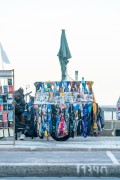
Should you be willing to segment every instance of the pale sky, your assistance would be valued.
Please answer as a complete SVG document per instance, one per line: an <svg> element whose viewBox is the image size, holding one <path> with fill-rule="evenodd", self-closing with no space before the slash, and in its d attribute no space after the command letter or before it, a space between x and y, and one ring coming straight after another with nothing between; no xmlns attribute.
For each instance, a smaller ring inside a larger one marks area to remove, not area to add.
<svg viewBox="0 0 120 180"><path fill-rule="evenodd" d="M68 73L71 78L75 79L75 70L79 70L79 81L83 77L88 81L94 81L93 90L98 104L103 105L116 105L117 100L120 95L120 0L0 0L0 41L10 61L10 65L4 64L5 69L15 69L15 90L22 86L25 90L26 85L30 84L30 91L32 90L34 95L35 90L34 83L37 81L46 81L48 80L55 81L61 80L61 69L57 55L60 45L61 29L65 29L68 43L72 57L69 62L68 67ZM0 60L0 69L2 69L1 62Z"/></svg>

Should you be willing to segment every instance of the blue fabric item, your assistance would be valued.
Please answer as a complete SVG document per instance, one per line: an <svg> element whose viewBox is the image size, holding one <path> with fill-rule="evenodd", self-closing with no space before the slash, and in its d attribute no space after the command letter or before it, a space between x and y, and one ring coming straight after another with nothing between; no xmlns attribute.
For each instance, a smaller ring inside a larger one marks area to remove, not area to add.
<svg viewBox="0 0 120 180"><path fill-rule="evenodd" d="M58 91L57 90L57 85L55 81L54 83L54 92Z"/></svg>
<svg viewBox="0 0 120 180"><path fill-rule="evenodd" d="M58 137L58 128L60 121L60 115L57 115L56 118L56 134Z"/></svg>
<svg viewBox="0 0 120 180"><path fill-rule="evenodd" d="M13 112L11 111L12 112L8 112L8 119L9 121L13 121Z"/></svg>
<svg viewBox="0 0 120 180"><path fill-rule="evenodd" d="M13 108L12 104L8 104L8 110L13 110Z"/></svg>
<svg viewBox="0 0 120 180"><path fill-rule="evenodd" d="M85 91L86 86L86 82L84 81L82 81L82 90Z"/></svg>
<svg viewBox="0 0 120 180"><path fill-rule="evenodd" d="M52 109L51 104L47 104L47 109L51 111Z"/></svg>
<svg viewBox="0 0 120 180"><path fill-rule="evenodd" d="M61 81L60 80L59 86L62 87L63 86L63 82Z"/></svg>
<svg viewBox="0 0 120 180"><path fill-rule="evenodd" d="M43 87L43 83L41 82L39 82L39 86L42 87Z"/></svg>
<svg viewBox="0 0 120 180"><path fill-rule="evenodd" d="M55 95L56 96L60 96L60 92L56 92Z"/></svg>
<svg viewBox="0 0 120 180"><path fill-rule="evenodd" d="M3 111L7 111L8 109L8 108L7 104L3 104Z"/></svg>
<svg viewBox="0 0 120 180"><path fill-rule="evenodd" d="M67 88L70 84L70 81L67 81Z"/></svg>
<svg viewBox="0 0 120 180"><path fill-rule="evenodd" d="M79 104L73 104L74 111L77 111L79 108Z"/></svg>
<svg viewBox="0 0 120 180"><path fill-rule="evenodd" d="M3 103L3 97L0 93L0 103Z"/></svg>
<svg viewBox="0 0 120 180"><path fill-rule="evenodd" d="M2 116L3 116L1 111L0 114L0 122L2 122Z"/></svg>
<svg viewBox="0 0 120 180"><path fill-rule="evenodd" d="M84 107L83 105L83 133L82 134L85 139L87 136L87 128L89 119L88 116L89 118L89 113L88 109L89 105L87 104L86 103Z"/></svg>
<svg viewBox="0 0 120 180"><path fill-rule="evenodd" d="M12 85L12 79L8 79L8 85Z"/></svg>
<svg viewBox="0 0 120 180"><path fill-rule="evenodd" d="M46 88L44 88L43 91L44 94L46 92Z"/></svg>
<svg viewBox="0 0 120 180"><path fill-rule="evenodd" d="M3 88L4 93L8 93L8 86L4 85Z"/></svg>
<svg viewBox="0 0 120 180"><path fill-rule="evenodd" d="M83 114L84 116L88 115L89 111L88 110L89 105L87 104L86 103L84 107L83 105Z"/></svg>
<svg viewBox="0 0 120 180"><path fill-rule="evenodd" d="M67 82L66 81L62 84L64 84L64 92L68 92Z"/></svg>

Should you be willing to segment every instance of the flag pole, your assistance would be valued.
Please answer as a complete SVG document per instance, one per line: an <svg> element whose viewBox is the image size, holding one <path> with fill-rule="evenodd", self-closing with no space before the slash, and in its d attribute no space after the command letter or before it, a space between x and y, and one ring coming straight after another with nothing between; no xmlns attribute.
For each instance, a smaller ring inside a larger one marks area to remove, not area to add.
<svg viewBox="0 0 120 180"><path fill-rule="evenodd" d="M3 59L2 61L2 68L4 71Z"/></svg>
<svg viewBox="0 0 120 180"><path fill-rule="evenodd" d="M10 64L10 62L5 51L4 50L0 42L1 55L2 63L2 68L4 71L4 63L9 64Z"/></svg>
<svg viewBox="0 0 120 180"><path fill-rule="evenodd" d="M4 66L2 56L2 48L0 43L0 51L2 64L2 70L4 70ZM0 79L0 86L2 84ZM4 80L4 86L5 84L5 78Z"/></svg>
<svg viewBox="0 0 120 180"><path fill-rule="evenodd" d="M4 70L4 68L2 56L2 51L1 42L0 45L0 51L2 64L2 70Z"/></svg>

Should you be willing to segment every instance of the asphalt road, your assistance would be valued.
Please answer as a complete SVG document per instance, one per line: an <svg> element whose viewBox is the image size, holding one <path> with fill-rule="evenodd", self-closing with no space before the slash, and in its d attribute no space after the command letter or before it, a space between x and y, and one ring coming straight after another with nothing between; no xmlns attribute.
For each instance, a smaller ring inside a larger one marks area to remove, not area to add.
<svg viewBox="0 0 120 180"><path fill-rule="evenodd" d="M65 151L60 152L56 151L47 151L43 152L33 151L29 152L17 151L13 151L9 152L5 151L6 152L2 151L0 153L0 163L31 163L33 164L40 163L44 164L49 163L61 163L65 164L70 163L75 164L73 163L88 164L115 164L115 163L119 164L120 162L120 151L112 151L114 152L106 151L90 151L92 152L86 151L88 152L79 151L73 152L75 151Z"/></svg>

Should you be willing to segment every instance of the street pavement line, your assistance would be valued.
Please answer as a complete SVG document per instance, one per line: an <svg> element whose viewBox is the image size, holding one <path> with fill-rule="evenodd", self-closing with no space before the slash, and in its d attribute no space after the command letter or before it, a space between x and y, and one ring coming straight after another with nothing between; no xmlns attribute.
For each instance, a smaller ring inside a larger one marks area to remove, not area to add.
<svg viewBox="0 0 120 180"><path fill-rule="evenodd" d="M120 163L119 162L112 153L111 151L106 151L107 156L110 158L114 165L119 165Z"/></svg>

